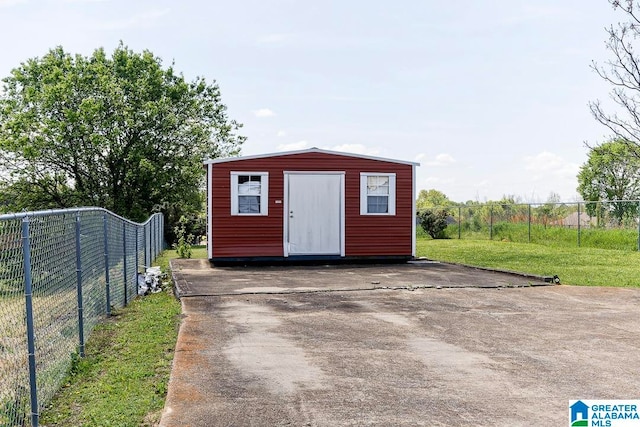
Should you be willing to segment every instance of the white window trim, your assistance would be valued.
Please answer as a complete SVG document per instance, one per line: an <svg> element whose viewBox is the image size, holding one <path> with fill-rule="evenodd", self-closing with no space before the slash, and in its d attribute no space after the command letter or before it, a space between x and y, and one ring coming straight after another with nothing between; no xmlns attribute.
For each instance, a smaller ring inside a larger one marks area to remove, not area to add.
<svg viewBox="0 0 640 427"><path fill-rule="evenodd" d="M238 171L230 171L231 215L240 216L268 216L268 190L269 186L268 179L268 172ZM260 213L239 213L238 208L238 176L255 175L261 176Z"/></svg>
<svg viewBox="0 0 640 427"><path fill-rule="evenodd" d="M396 216L396 173L365 172L361 172L360 177L360 215L387 216ZM370 176L384 176L389 178L389 188L388 213L367 213L367 178Z"/></svg>

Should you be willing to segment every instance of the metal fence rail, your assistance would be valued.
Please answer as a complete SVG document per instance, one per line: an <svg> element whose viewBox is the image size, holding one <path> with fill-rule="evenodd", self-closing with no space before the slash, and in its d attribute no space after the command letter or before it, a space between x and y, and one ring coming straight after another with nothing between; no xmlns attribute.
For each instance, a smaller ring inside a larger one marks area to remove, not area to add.
<svg viewBox="0 0 640 427"><path fill-rule="evenodd" d="M45 211L0 215L0 427L27 426L38 427L40 409L56 392L65 376L74 357L84 355L85 340L95 325L115 308L122 308L137 295L137 272L150 265L163 249L164 221L162 214L155 214L142 224L134 223L101 208L79 208L66 210Z"/></svg>
<svg viewBox="0 0 640 427"><path fill-rule="evenodd" d="M447 227L444 235L449 238L502 240L516 242L571 246L578 246L625 250L640 250L640 200L612 200L610 201L518 204L512 203L490 203L484 204L472 203L463 205L432 207L431 210L447 210Z"/></svg>

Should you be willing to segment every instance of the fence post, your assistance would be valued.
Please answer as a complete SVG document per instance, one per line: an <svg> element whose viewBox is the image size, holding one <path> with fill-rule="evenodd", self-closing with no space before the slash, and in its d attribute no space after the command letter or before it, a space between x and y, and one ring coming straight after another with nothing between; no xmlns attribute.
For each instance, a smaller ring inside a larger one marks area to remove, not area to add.
<svg viewBox="0 0 640 427"><path fill-rule="evenodd" d="M159 254L163 251L162 242L162 221L163 217L162 214L158 214L157 231L156 229L157 235L157 240L156 245L157 243L157 253Z"/></svg>
<svg viewBox="0 0 640 427"><path fill-rule="evenodd" d="M147 226L143 225L142 229L143 233L143 249L144 253L143 258L143 268L146 268L145 269L150 266L149 261L147 257L147 231L146 233Z"/></svg>
<svg viewBox="0 0 640 427"><path fill-rule="evenodd" d="M150 235L149 249L152 261L156 258L155 238L156 218L155 213L152 217L152 221L150 223L150 228L149 237Z"/></svg>
<svg viewBox="0 0 640 427"><path fill-rule="evenodd" d="M110 272L109 259L108 236L108 219L106 211L103 215L103 221L104 243L104 252L105 274L105 280L106 302L106 311L107 317L111 315L110 287Z"/></svg>
<svg viewBox="0 0 640 427"><path fill-rule="evenodd" d="M638 237L637 250L640 251L640 201L638 204Z"/></svg>
<svg viewBox="0 0 640 427"><path fill-rule="evenodd" d="M490 208L490 240L494 239L493 238L493 205L491 205Z"/></svg>
<svg viewBox="0 0 640 427"><path fill-rule="evenodd" d="M164 250L163 243L163 226L164 216L161 214L159 214L158 219L158 225L157 229L158 237L158 243L157 241L158 247L158 253L160 253Z"/></svg>
<svg viewBox="0 0 640 427"><path fill-rule="evenodd" d="M532 211L531 204L528 204L528 243L531 243L531 215Z"/></svg>
<svg viewBox="0 0 640 427"><path fill-rule="evenodd" d="M82 286L82 272L81 249L81 219L80 212L76 212L75 234L76 256L76 268L77 288L78 322L79 346L79 353L80 357L84 357L85 344L84 337L83 301Z"/></svg>
<svg viewBox="0 0 640 427"><path fill-rule="evenodd" d="M157 214L156 233L156 254L158 255L162 252L161 243L161 231L160 233L161 227L161 214Z"/></svg>
<svg viewBox="0 0 640 427"><path fill-rule="evenodd" d="M31 421L32 427L38 427L39 418L39 414L37 394L36 368L35 349L35 337L33 313L33 287L31 269L31 258L29 228L29 219L26 215L22 221L22 237L23 261L25 288L25 298L26 318L27 334L28 360L30 391Z"/></svg>
<svg viewBox="0 0 640 427"><path fill-rule="evenodd" d="M581 212L580 207L581 205L579 201L578 203L577 216L577 230L578 234L577 239L577 244L579 248L581 245Z"/></svg>
<svg viewBox="0 0 640 427"><path fill-rule="evenodd" d="M462 207L458 206L458 238L460 241L461 237L461 208Z"/></svg>
<svg viewBox="0 0 640 427"><path fill-rule="evenodd" d="M139 263L139 226L136 225L135 228L135 263L135 267L134 271L135 271L134 277L135 283L134 290L135 288L137 292L138 287L138 283Z"/></svg>
<svg viewBox="0 0 640 427"><path fill-rule="evenodd" d="M123 228L123 268L124 272L123 274L124 296L124 300L123 304L125 307L128 303L127 286L127 245L126 230L127 222L122 222Z"/></svg>

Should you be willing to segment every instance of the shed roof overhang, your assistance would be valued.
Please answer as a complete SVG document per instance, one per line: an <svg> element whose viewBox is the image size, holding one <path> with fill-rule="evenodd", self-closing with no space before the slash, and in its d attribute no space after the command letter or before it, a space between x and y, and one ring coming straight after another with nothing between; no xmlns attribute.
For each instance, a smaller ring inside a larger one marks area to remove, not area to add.
<svg viewBox="0 0 640 427"><path fill-rule="evenodd" d="M386 162L400 164L415 166L419 166L420 164L416 162L412 162L380 157L343 152L313 148L302 150L255 155L210 159L203 162L205 165L231 162L243 160L257 159L275 157L294 155L300 154L317 153L364 159L381 161Z"/></svg>

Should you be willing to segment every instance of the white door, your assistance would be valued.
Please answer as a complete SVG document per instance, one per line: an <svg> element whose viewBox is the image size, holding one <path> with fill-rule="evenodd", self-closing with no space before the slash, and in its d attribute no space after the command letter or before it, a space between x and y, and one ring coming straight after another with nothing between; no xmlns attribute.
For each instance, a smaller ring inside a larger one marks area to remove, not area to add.
<svg viewBox="0 0 640 427"><path fill-rule="evenodd" d="M285 220L285 255L342 255L343 250L342 237L344 228L343 223L343 201L344 175L340 173L287 173L284 178L287 184Z"/></svg>

